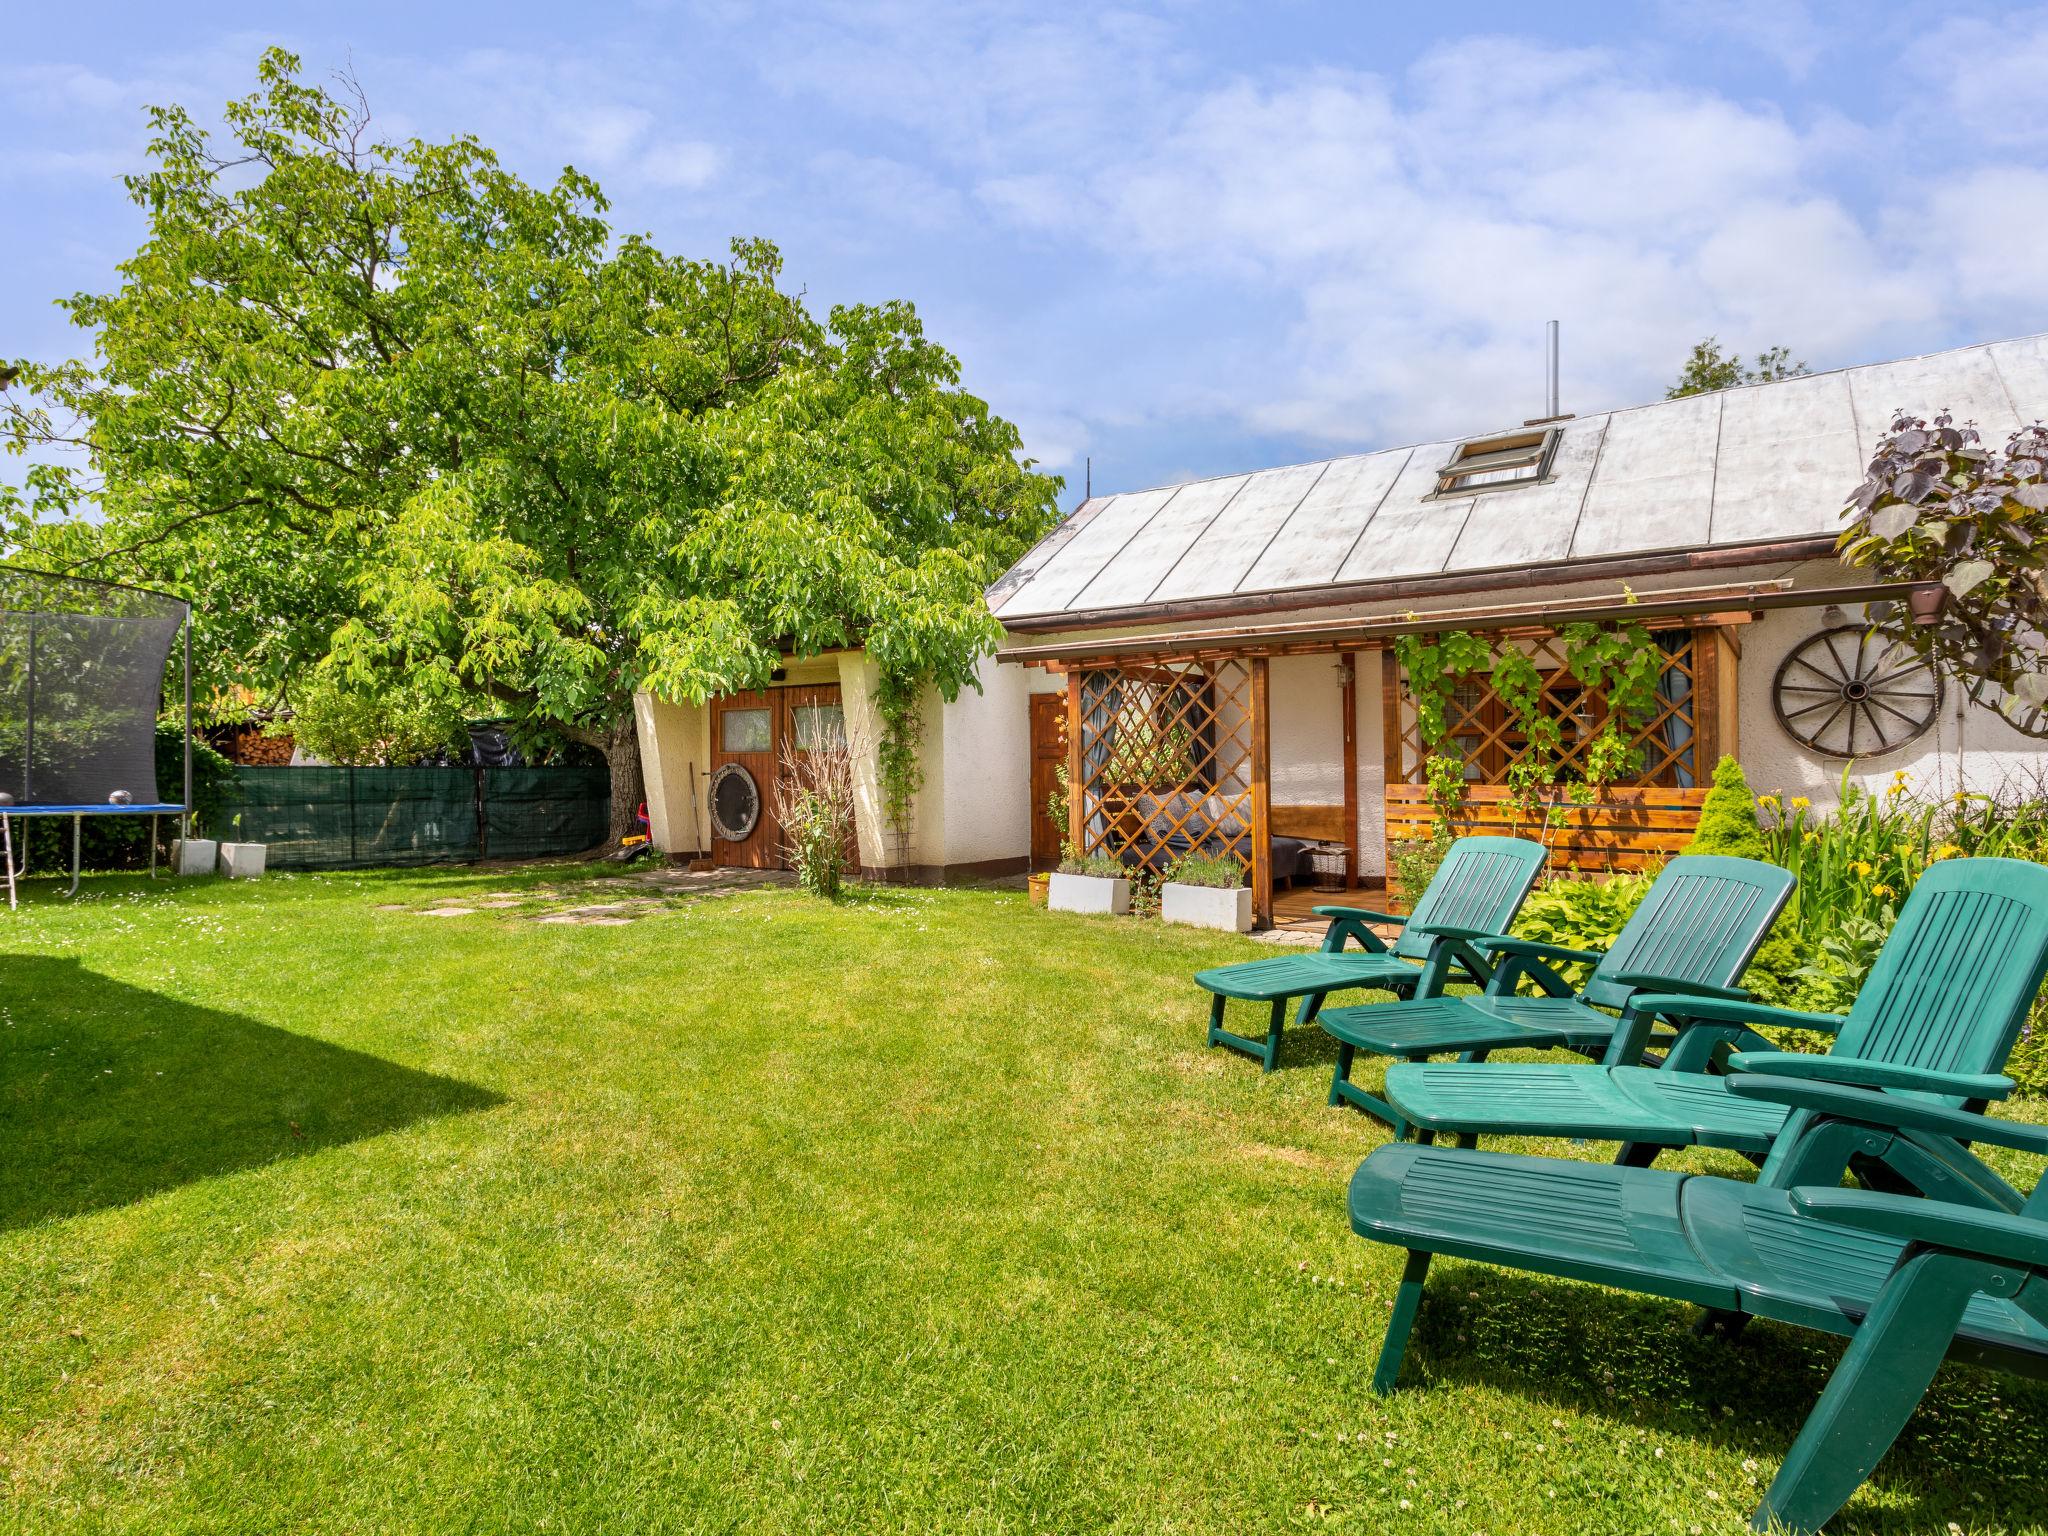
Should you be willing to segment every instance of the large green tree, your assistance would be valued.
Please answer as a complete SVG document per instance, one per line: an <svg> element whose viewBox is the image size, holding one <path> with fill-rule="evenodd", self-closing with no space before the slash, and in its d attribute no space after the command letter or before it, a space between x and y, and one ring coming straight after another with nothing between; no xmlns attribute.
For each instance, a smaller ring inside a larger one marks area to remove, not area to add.
<svg viewBox="0 0 2048 1536"><path fill-rule="evenodd" d="M926 338L909 304L835 307L822 322L780 284L780 257L766 241L736 241L724 262L671 257L640 236L613 239L598 187L571 168L548 187L529 186L475 141L381 143L353 81L328 91L302 82L298 59L276 50L262 58L259 90L225 108L226 146L175 105L153 110L152 167L127 181L149 227L114 291L64 301L95 342L93 359L50 365L22 359L6 418L13 448L76 447L84 463L36 466L7 538L45 563L171 584L194 598L205 677L279 699L317 667L360 689L397 675L599 747L613 767L615 829L625 831L641 788L630 698L640 688L687 700L765 683L782 656L863 643L902 699L924 679L952 696L999 635L980 590L1055 521L1058 481L1033 471L1014 427L959 387L956 359Z"/></svg>

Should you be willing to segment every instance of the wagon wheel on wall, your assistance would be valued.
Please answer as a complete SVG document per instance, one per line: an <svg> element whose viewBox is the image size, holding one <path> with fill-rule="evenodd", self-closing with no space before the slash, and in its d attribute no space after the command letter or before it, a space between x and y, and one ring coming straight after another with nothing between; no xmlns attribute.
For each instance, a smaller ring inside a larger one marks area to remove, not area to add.
<svg viewBox="0 0 2048 1536"><path fill-rule="evenodd" d="M1838 758L1881 755L1899 749L1923 735L1936 720L1944 693L1941 679L1931 662L1900 641L1854 625L1826 628L1797 645L1781 662L1773 682L1773 706L1780 724L1799 743L1823 755Z"/></svg>

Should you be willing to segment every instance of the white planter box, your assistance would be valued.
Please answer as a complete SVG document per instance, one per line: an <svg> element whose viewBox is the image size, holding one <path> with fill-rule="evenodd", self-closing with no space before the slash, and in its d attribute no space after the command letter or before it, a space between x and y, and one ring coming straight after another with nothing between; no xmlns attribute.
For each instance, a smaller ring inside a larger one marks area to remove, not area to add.
<svg viewBox="0 0 2048 1536"><path fill-rule="evenodd" d="M1200 886L1168 882L1162 888L1161 916L1165 921L1243 933L1251 932L1253 918L1252 893L1248 887L1228 888Z"/></svg>
<svg viewBox="0 0 2048 1536"><path fill-rule="evenodd" d="M174 875L185 876L212 875L215 870L218 848L217 841L205 839L176 839L171 843L170 870Z"/></svg>
<svg viewBox="0 0 2048 1536"><path fill-rule="evenodd" d="M219 874L230 879L249 879L262 877L265 869L267 845L252 843L223 843L219 845L218 862Z"/></svg>
<svg viewBox="0 0 2048 1536"><path fill-rule="evenodd" d="M1129 913L1131 883L1128 879L1070 875L1055 873L1051 880L1047 905L1053 910L1122 915Z"/></svg>

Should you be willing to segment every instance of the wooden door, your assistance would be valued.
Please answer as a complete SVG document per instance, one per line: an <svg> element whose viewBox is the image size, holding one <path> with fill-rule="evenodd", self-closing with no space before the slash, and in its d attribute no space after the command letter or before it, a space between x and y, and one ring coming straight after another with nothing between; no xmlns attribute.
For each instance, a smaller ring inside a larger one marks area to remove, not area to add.
<svg viewBox="0 0 2048 1536"><path fill-rule="evenodd" d="M1068 762L1066 694L1038 694L1030 697L1030 853L1033 870L1049 868L1057 864L1067 831L1065 811L1055 817L1048 814L1048 804L1058 787L1058 771Z"/></svg>
<svg viewBox="0 0 2048 1536"><path fill-rule="evenodd" d="M775 696L763 690L728 695L713 702L711 755L713 818L712 856L714 865L766 869L778 868L782 860L773 810L774 784L780 733ZM720 776L727 764L738 765L750 780L755 805L751 829L740 839L727 838L719 829L721 819L732 829L744 820L748 786L735 775Z"/></svg>

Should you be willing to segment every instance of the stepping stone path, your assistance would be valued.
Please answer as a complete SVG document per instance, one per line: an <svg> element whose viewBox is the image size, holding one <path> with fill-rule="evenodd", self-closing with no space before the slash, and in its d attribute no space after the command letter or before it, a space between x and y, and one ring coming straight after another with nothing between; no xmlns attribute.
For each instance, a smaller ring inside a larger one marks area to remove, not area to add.
<svg viewBox="0 0 2048 1536"><path fill-rule="evenodd" d="M795 877L787 872L725 868L699 872L665 865L656 866L580 883L574 890L550 885L524 891L489 892L473 897L445 898L427 907L385 906L378 910L408 911L425 917L462 917L484 912L515 912L540 923L580 926L621 926L653 913L671 909L682 900L793 886ZM615 899L591 902L593 896Z"/></svg>

